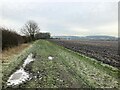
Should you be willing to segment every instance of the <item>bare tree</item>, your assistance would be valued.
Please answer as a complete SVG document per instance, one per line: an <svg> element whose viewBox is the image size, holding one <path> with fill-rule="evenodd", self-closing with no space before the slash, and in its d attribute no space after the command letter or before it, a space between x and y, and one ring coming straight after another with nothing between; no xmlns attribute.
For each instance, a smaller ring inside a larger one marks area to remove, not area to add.
<svg viewBox="0 0 120 90"><path fill-rule="evenodd" d="M31 36L30 37L33 41L35 38L35 34L39 33L40 30L38 25L35 21L31 20L29 20L24 26L21 30L22 33L27 36Z"/></svg>

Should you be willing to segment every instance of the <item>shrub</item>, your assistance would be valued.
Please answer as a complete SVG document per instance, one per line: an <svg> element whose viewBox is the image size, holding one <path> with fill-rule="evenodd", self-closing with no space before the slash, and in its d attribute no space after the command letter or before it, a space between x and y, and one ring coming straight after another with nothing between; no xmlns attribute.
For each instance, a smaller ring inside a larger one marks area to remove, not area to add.
<svg viewBox="0 0 120 90"><path fill-rule="evenodd" d="M35 35L35 38L38 39L50 39L50 33L39 33Z"/></svg>
<svg viewBox="0 0 120 90"><path fill-rule="evenodd" d="M10 29L2 28L0 28L0 31L2 31L2 50L6 48L16 46L24 42L24 40L22 36L13 31L10 31Z"/></svg>
<svg viewBox="0 0 120 90"><path fill-rule="evenodd" d="M24 43L27 43L32 41L31 38L32 37L26 36L22 36L23 40L24 38Z"/></svg>

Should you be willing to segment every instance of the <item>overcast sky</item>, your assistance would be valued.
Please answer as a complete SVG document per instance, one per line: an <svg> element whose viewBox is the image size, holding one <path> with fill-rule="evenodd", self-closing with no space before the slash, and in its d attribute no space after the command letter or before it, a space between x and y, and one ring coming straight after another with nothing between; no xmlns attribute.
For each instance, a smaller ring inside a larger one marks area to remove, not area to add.
<svg viewBox="0 0 120 90"><path fill-rule="evenodd" d="M33 20L37 22L39 25L42 33L43 32L49 32L53 35L57 36L64 35L77 35L81 36L86 35L106 35L117 36L118 34L118 0L43 0L2 0L0 6L0 16L0 26L2 26L10 28L15 30L18 32L20 32L20 28L29 20Z"/></svg>

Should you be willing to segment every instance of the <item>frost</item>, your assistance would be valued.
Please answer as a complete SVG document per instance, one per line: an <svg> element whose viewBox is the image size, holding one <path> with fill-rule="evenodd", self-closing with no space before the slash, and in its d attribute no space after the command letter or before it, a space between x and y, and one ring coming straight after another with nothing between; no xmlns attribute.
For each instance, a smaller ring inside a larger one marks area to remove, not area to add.
<svg viewBox="0 0 120 90"><path fill-rule="evenodd" d="M31 52L31 55L30 53L24 62L23 65L23 67L22 67L11 75L8 80L7 83L8 86L13 86L18 85L24 82L25 82L25 81L30 79L30 74L25 71L24 69L26 65L35 60L35 58L33 58L33 54Z"/></svg>
<svg viewBox="0 0 120 90"><path fill-rule="evenodd" d="M21 68L18 70L10 76L7 82L8 87L9 85L13 85L12 86L20 84L29 79L29 73L25 72L26 71L22 68Z"/></svg>
<svg viewBox="0 0 120 90"><path fill-rule="evenodd" d="M31 62L35 60L33 57L33 56L32 52L31 54L29 54L23 65L23 67L24 67Z"/></svg>

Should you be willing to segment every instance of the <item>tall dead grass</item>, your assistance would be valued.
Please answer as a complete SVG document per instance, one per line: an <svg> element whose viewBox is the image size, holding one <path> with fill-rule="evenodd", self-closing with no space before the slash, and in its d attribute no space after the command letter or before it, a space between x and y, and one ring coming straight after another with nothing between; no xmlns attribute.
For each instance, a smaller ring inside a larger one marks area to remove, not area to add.
<svg viewBox="0 0 120 90"><path fill-rule="evenodd" d="M1 57L0 58L1 61L2 59L2 63L6 63L9 62L9 58L14 55L17 55L18 54L27 47L30 45L28 44L21 44L21 45L10 48L7 49L2 51L2 53L0 53L0 56L3 56Z"/></svg>

